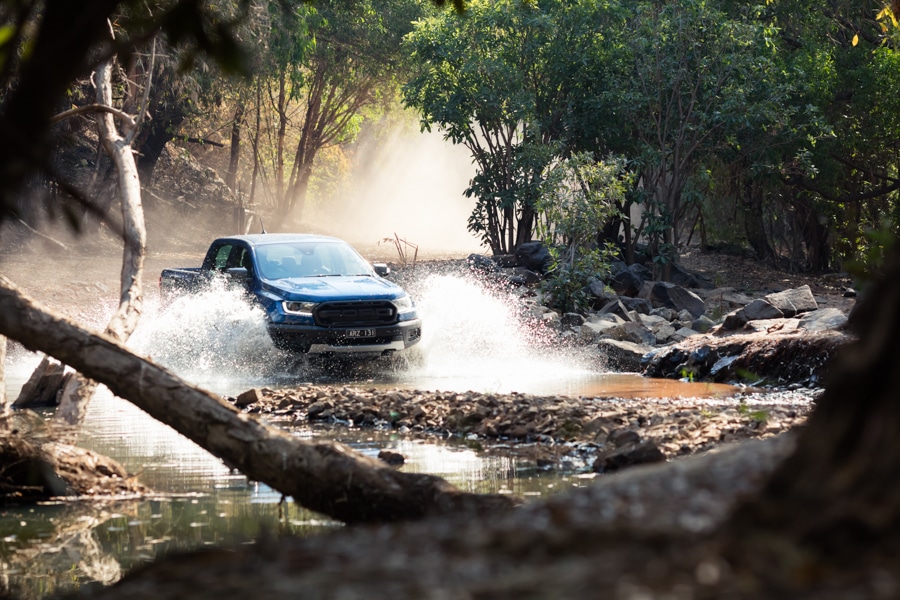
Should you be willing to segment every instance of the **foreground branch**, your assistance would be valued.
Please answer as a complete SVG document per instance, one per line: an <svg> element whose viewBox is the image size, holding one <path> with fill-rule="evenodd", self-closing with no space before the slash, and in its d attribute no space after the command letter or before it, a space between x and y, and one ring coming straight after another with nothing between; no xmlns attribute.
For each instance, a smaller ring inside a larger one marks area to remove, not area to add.
<svg viewBox="0 0 900 600"><path fill-rule="evenodd" d="M207 391L192 386L146 359L137 356L112 339L88 332L64 317L37 305L5 278L0 277L0 334L19 341L29 349L46 353L74 368L84 375L104 384L115 394L131 402L155 418L171 427L252 479L264 483L308 508L346 522L369 522L414 519L428 515L463 510L482 510L511 507L515 502L507 496L468 494L460 491L439 477L395 471L376 459L364 456L334 442L304 442L279 429L267 426L242 413Z"/></svg>

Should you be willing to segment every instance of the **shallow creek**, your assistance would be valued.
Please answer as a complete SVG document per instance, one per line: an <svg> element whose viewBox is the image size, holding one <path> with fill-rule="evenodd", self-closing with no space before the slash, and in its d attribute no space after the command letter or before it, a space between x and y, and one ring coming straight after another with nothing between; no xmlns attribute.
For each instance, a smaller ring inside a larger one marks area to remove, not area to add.
<svg viewBox="0 0 900 600"><path fill-rule="evenodd" d="M356 364L299 361L277 354L268 339L261 316L238 297L224 294L174 306L166 313L147 316L130 344L189 381L222 395L235 395L252 387L290 387L303 384L318 384L453 391L517 392L550 395L638 397L715 396L729 392L729 388L644 379L637 375L604 373L602 360L582 351L560 351L512 313L508 299L496 297L458 278L437 278L422 292L420 303L428 328L414 359L386 360ZM79 444L114 458L160 495L149 499L108 501L100 503L65 502L0 510L0 580L22 597L35 598L96 582L113 583L128 569L167 552L213 545L251 543L264 535L321 533L341 525L297 507L263 484L251 482L196 445L102 388L91 403ZM340 428L299 428L291 432L302 438L327 437L373 455L386 448L402 453L407 459L404 470L439 475L467 491L514 494L528 500L590 483L592 473L546 471L523 459L484 453L466 439L404 436L393 432ZM13 399L39 358L22 352L12 354L7 366L8 393Z"/></svg>

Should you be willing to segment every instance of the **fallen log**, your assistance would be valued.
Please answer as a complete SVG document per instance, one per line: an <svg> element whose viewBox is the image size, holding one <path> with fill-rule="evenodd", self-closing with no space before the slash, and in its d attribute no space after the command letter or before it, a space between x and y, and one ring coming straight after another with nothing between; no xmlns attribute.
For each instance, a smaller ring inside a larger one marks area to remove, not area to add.
<svg viewBox="0 0 900 600"><path fill-rule="evenodd" d="M106 386L115 394L131 402L158 420L168 425L252 479L266 484L305 507L348 523L408 520L438 514L465 510L482 511L513 506L517 502L507 496L464 493L437 476L396 471L375 459L360 454L340 444L328 441L311 442L300 440L279 429L264 424L203 389L191 385L145 358L139 357L111 338L85 330L64 317L36 304L6 279L0 276L0 334L19 341L28 349L46 353Z"/></svg>

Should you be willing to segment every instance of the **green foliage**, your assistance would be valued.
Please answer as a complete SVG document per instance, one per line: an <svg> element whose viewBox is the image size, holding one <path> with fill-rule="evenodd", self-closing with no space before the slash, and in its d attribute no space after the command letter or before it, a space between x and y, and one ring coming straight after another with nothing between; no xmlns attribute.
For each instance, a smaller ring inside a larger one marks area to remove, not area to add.
<svg viewBox="0 0 900 600"><path fill-rule="evenodd" d="M537 206L540 215L537 226L538 235L547 246L552 257L551 274L543 283L543 289L549 300L549 305L566 313L586 309L590 295L588 288L592 282L605 279L609 275L610 261L619 253L613 244L598 244L598 234L603 225L615 214L630 183L623 158L612 158L598 163L590 153L579 153L550 167L541 188L541 196Z"/></svg>
<svg viewBox="0 0 900 600"><path fill-rule="evenodd" d="M463 16L444 11L417 23L415 30L407 39L407 48L420 69L404 88L404 102L421 113L423 130L437 125L448 139L469 148L478 171L466 193L477 201L468 226L497 254L509 253L520 243L530 240L534 221L534 209L545 168L554 157L552 124L565 109L554 73L548 66L546 54L556 48L556 25L550 10L554 3L535 3L516 0L477 0L471 3Z"/></svg>

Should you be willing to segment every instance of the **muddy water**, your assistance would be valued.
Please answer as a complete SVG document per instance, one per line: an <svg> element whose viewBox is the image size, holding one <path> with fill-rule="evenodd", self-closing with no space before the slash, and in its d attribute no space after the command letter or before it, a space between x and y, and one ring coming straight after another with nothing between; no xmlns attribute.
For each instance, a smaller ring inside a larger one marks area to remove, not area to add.
<svg viewBox="0 0 900 600"><path fill-rule="evenodd" d="M156 312L151 304L130 344L138 352L151 357L187 380L221 394L234 395L254 386L285 387L311 383L413 388L448 391L477 391L629 397L714 396L734 392L731 387L648 380L634 374L606 373L602 359L582 350L560 350L537 326L516 316L511 299L455 277L436 276L423 283L417 298L426 324L424 340L411 356L357 363L303 360L277 352L268 339L262 314L234 293L220 290L176 303L164 312ZM112 583L125 570L167 552L217 544L250 542L266 532L312 535L339 526L282 500L278 493L229 470L218 459L103 389L91 403L80 444L118 459L143 482L162 494L151 500L112 502L104 505L62 504L4 510L0 516L0 577L33 598L90 582ZM388 448L408 457L404 470L436 474L469 491L516 494L529 500L588 483L593 474L546 472L520 459L483 454L460 439L415 438L382 431L304 428L292 432L299 437L337 439L371 455ZM13 398L38 359L35 355L13 351L7 369L9 392ZM99 305L83 313L98 325L104 322L109 306Z"/></svg>

